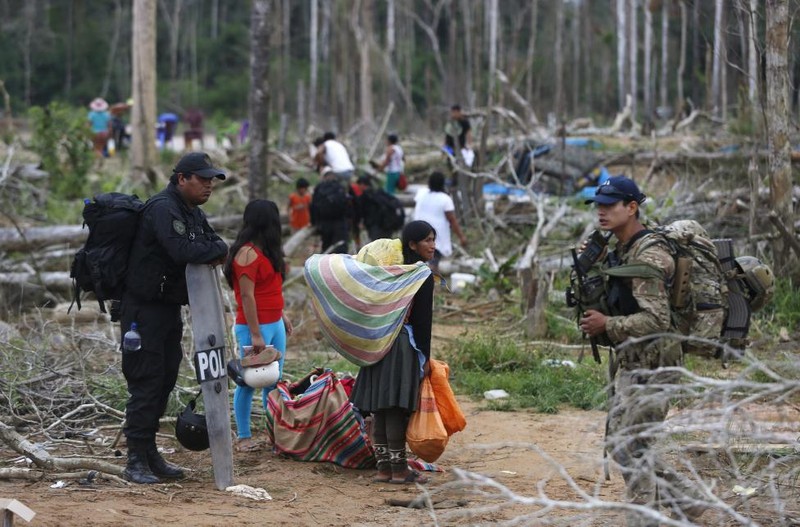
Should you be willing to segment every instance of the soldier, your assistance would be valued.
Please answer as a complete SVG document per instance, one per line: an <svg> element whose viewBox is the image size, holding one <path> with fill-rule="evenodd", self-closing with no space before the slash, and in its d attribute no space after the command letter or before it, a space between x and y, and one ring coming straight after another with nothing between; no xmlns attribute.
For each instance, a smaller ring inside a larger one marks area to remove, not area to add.
<svg viewBox="0 0 800 527"><path fill-rule="evenodd" d="M666 417L669 403L669 385L679 381L680 373L663 368L681 366L681 351L679 341L658 336L676 329L672 327L667 286L674 274L675 266L673 258L663 245L643 242L653 233L641 225L639 207L646 198L633 181L625 176L615 176L599 187L595 196L585 202L596 204L600 229L612 232L617 242L613 252L605 256L604 265L644 264L652 269L645 277L611 278L608 299L610 313L606 314L591 309L584 312L579 322L581 330L590 336L597 337L605 333L614 346L610 363L611 377L614 381L614 391L608 415L606 447L620 467L626 484L628 500L632 503L657 509L659 505L670 508L677 517L692 520L698 518L705 510L688 481L662 460L654 448L656 433ZM631 510L627 516L628 527L644 527L657 526L658 522Z"/></svg>

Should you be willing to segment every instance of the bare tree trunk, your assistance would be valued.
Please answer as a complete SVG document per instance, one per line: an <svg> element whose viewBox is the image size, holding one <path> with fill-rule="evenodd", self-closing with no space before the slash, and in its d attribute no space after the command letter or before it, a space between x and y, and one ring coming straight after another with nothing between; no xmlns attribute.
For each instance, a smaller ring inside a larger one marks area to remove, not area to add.
<svg viewBox="0 0 800 527"><path fill-rule="evenodd" d="M269 47L270 27L269 20L271 0L253 0L251 10L250 41L250 79L249 102L249 167L248 190L250 199L261 198L266 198L268 194L268 139L269 93L268 75L269 65Z"/></svg>
<svg viewBox="0 0 800 527"><path fill-rule="evenodd" d="M581 39L580 5L572 5L573 14L571 30L573 47L572 82L572 115L576 116L580 114L579 108L580 78L581 49L580 45Z"/></svg>
<svg viewBox="0 0 800 527"><path fill-rule="evenodd" d="M113 71L121 31L122 19L122 6L119 0L116 0L115 5L114 30L109 47L106 67L106 71L101 90L100 96L106 98L107 96Z"/></svg>
<svg viewBox="0 0 800 527"><path fill-rule="evenodd" d="M682 109L684 99L685 101L684 84L683 85L684 80L686 61L687 33L687 15L686 2L682 0L679 3L681 18L681 32L679 64L677 77L678 103L675 109L676 116Z"/></svg>
<svg viewBox="0 0 800 527"><path fill-rule="evenodd" d="M131 95L135 102L132 108L131 176L134 181L148 181L152 187L156 185L156 151L154 139L156 118L156 0L137 0L133 5L132 58L132 82Z"/></svg>
<svg viewBox="0 0 800 527"><path fill-rule="evenodd" d="M564 2L558 1L556 4L556 19L554 51L555 73L555 102L554 107L557 121L561 121L564 117L564 99L563 86L564 68L563 45L564 15Z"/></svg>
<svg viewBox="0 0 800 527"><path fill-rule="evenodd" d="M660 105L665 108L668 104L669 68L669 38L669 2L662 1L661 48L661 72L660 95Z"/></svg>
<svg viewBox="0 0 800 527"><path fill-rule="evenodd" d="M309 109L308 113L313 122L315 118L316 114L317 86L318 82L318 41L317 37L318 31L318 0L311 0L310 19L310 42L309 46L310 60L310 78L308 98Z"/></svg>
<svg viewBox="0 0 800 527"><path fill-rule="evenodd" d="M352 30L357 43L359 58L359 100L360 117L363 122L370 125L374 123L372 92L372 80L370 54L372 43L372 0L359 0L353 4L351 20Z"/></svg>
<svg viewBox="0 0 800 527"><path fill-rule="evenodd" d="M472 8L469 2L462 3L462 10L464 29L464 48L466 75L465 76L465 88L467 101L474 101L475 91L473 82L475 62L473 55L473 38L472 34L473 30Z"/></svg>
<svg viewBox="0 0 800 527"><path fill-rule="evenodd" d="M652 102L652 84L651 80L652 70L653 26L653 24L650 0L646 0L644 7L643 5L644 15L644 79L644 122L649 121L653 113Z"/></svg>
<svg viewBox="0 0 800 527"><path fill-rule="evenodd" d="M758 100L758 82L759 78L758 67L758 54L757 50L758 28L757 20L758 6L758 0L749 0L749 37L748 41L749 45L748 54L748 95L752 110L755 112Z"/></svg>
<svg viewBox="0 0 800 527"><path fill-rule="evenodd" d="M620 110L625 106L627 89L628 87L626 73L627 60L628 56L627 37L628 32L627 27L627 0L616 0L617 40L617 68L618 90L618 101Z"/></svg>
<svg viewBox="0 0 800 527"><path fill-rule="evenodd" d="M320 61L324 64L329 64L331 53L330 54L331 42L331 23L332 17L330 0L322 0L322 22L319 40L320 52ZM323 83L322 89L317 88L319 92L318 101L325 101L325 106L321 107L317 103L317 111L329 112L331 100L333 93L331 86L333 77L329 72L327 78Z"/></svg>
<svg viewBox="0 0 800 527"><path fill-rule="evenodd" d="M630 75L629 80L630 86L629 90L632 97L631 118L633 121L637 121L638 93L638 26L637 22L638 0L629 0L628 22L629 34L628 38L629 46L629 51Z"/></svg>
<svg viewBox="0 0 800 527"><path fill-rule="evenodd" d="M714 33L713 56L712 79L711 86L712 108L712 115L719 117L721 110L721 81L722 59L722 44L723 40L722 35L723 27L722 27L724 0L715 0Z"/></svg>
<svg viewBox="0 0 800 527"><path fill-rule="evenodd" d="M698 80L702 65L703 58L701 53L700 38L700 11L702 2L695 0L692 5L693 6L692 15L692 65L690 73L692 98L695 104L700 105L701 87Z"/></svg>
<svg viewBox="0 0 800 527"><path fill-rule="evenodd" d="M288 0L277 0L275 4L276 9L279 9L280 17L280 23L275 25L280 29L277 32L279 36L278 42L274 45L280 49L279 53L280 59L278 65L278 73L276 81L275 100L275 109L281 117L281 121L282 127L288 119L286 110L287 106L287 89L289 89L289 57L286 52L289 48L290 42L290 27L288 19L290 19L290 5ZM281 128L281 142L285 139L284 134L287 129Z"/></svg>
<svg viewBox="0 0 800 527"><path fill-rule="evenodd" d="M219 0L212 0L211 5L211 24L210 35L213 40L215 40L218 38L219 16Z"/></svg>
<svg viewBox="0 0 800 527"><path fill-rule="evenodd" d="M789 139L788 63L789 23L788 0L765 0L766 20L766 109L769 145L770 149L769 169L770 179L770 203L773 210L786 227L790 235L794 237L794 221L792 198L791 146ZM774 262L778 276L785 273L790 265L791 253L786 239L779 237L773 241Z"/></svg>
<svg viewBox="0 0 800 527"><path fill-rule="evenodd" d="M167 22L169 28L170 48L170 73L172 100L173 104L179 104L180 100L178 81L178 59L179 39L181 32L180 18L183 5L183 0L173 0L173 10L171 14L167 8L164 0L159 0L159 5L162 15Z"/></svg>
<svg viewBox="0 0 800 527"><path fill-rule="evenodd" d="M532 0L531 4L531 15L529 27L529 38L526 62L527 66L527 70L525 90L525 97L529 104L532 104L533 98L534 63L535 58L538 18L538 0Z"/></svg>

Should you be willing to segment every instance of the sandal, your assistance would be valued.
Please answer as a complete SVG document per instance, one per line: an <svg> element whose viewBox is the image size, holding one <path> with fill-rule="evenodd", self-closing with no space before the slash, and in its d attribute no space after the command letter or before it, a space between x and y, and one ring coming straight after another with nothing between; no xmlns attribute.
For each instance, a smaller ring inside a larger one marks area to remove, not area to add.
<svg viewBox="0 0 800 527"><path fill-rule="evenodd" d="M251 452L255 452L261 450L263 442L249 438L242 438L237 441L235 448L237 452L246 453Z"/></svg>
<svg viewBox="0 0 800 527"><path fill-rule="evenodd" d="M393 478L389 480L389 483L394 484L405 484L414 483L423 485L429 483L429 478L423 475L419 472L413 469L409 469L407 475L402 479L397 479Z"/></svg>

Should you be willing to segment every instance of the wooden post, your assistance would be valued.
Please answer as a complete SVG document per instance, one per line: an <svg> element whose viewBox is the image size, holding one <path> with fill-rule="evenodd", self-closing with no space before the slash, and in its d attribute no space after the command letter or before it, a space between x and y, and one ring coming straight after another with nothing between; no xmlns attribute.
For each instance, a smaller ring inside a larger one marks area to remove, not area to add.
<svg viewBox="0 0 800 527"><path fill-rule="evenodd" d="M35 517L36 513L19 501L14 499L0 499L0 512L2 512L2 527L13 527L15 514L27 522L29 522Z"/></svg>
<svg viewBox="0 0 800 527"><path fill-rule="evenodd" d="M225 363L225 349L226 337L222 295L216 267L204 264L188 264L186 270L195 354L194 359L196 374L202 390L207 425L209 436L214 477L217 489L222 490L234 484L233 473L233 462L227 375Z"/></svg>

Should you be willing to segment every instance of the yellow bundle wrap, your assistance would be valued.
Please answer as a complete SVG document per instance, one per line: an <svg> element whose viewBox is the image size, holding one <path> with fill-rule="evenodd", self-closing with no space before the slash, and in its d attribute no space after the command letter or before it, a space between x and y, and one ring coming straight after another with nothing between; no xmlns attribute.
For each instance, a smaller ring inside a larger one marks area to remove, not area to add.
<svg viewBox="0 0 800 527"><path fill-rule="evenodd" d="M356 256L356 260L362 263L378 266L403 265L402 244L400 239L379 239L371 242L362 247Z"/></svg>

